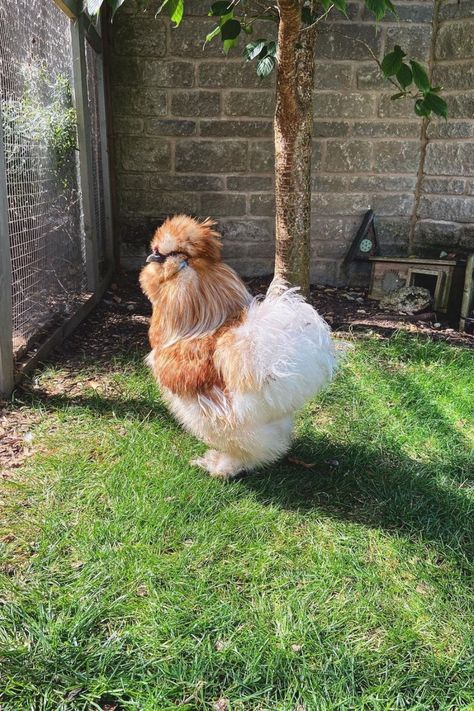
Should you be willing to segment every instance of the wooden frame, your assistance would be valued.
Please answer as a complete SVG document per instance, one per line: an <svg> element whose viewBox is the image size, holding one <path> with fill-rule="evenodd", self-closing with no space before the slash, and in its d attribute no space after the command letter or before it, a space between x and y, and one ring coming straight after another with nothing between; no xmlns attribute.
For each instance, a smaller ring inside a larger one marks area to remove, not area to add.
<svg viewBox="0 0 474 711"><path fill-rule="evenodd" d="M447 278L447 273L439 270L413 267L409 267L408 273L407 286L415 286L413 282L416 275L422 275L431 276L436 278L436 284L434 294L434 310L446 310L447 308L451 283L451 278Z"/></svg>
<svg viewBox="0 0 474 711"><path fill-rule="evenodd" d="M469 314L471 308L474 307L474 253L469 255L467 259L463 295L459 327L460 331L466 331L466 324Z"/></svg>
<svg viewBox="0 0 474 711"><path fill-rule="evenodd" d="M101 162L103 183L105 222L105 254L108 266L116 265L116 254L113 223L113 214L111 190L110 162L108 133L107 110L107 103L104 62L104 54L102 53L99 58L98 65L98 104L99 126L101 138Z"/></svg>
<svg viewBox="0 0 474 711"><path fill-rule="evenodd" d="M91 128L88 105L84 25L82 17L71 24L72 49L73 57L73 78L75 105L77 116L79 152L79 170L85 235L86 241L86 261L87 281L90 292L95 292L99 284L99 274L97 236L98 232L94 207L93 176L93 158L91 140Z"/></svg>
<svg viewBox="0 0 474 711"><path fill-rule="evenodd" d="M13 343L12 324L12 271L8 219L8 207L6 187L6 170L3 137L1 99L0 102L0 397L8 397L13 389L14 377Z"/></svg>

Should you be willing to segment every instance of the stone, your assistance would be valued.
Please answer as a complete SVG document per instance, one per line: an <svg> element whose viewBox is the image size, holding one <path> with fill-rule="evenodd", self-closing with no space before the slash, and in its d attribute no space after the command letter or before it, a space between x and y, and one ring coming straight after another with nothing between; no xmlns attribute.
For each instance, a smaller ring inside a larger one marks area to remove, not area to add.
<svg viewBox="0 0 474 711"><path fill-rule="evenodd" d="M432 178L424 177L422 183L422 190L424 193L439 194L463 194L465 191L465 181L460 179L452 178Z"/></svg>
<svg viewBox="0 0 474 711"><path fill-rule="evenodd" d="M120 147L121 165L125 171L130 171L145 172L170 169L171 165L171 151L169 142L161 138L127 137L122 137L120 141Z"/></svg>
<svg viewBox="0 0 474 711"><path fill-rule="evenodd" d="M430 175L470 175L474 174L474 143L468 142L442 142L436 141L428 144L426 152L425 165L425 174Z"/></svg>
<svg viewBox="0 0 474 711"><path fill-rule="evenodd" d="M342 64L327 63L321 62L316 62L315 69L315 81L314 85L316 90L327 89L333 89L337 85L341 90L348 88L352 85L353 67L352 63Z"/></svg>
<svg viewBox="0 0 474 711"><path fill-rule="evenodd" d="M227 216L240 217L246 214L246 195L223 192L225 193L214 193L206 193L201 195L201 214L204 216L211 216L216 217Z"/></svg>
<svg viewBox="0 0 474 711"><path fill-rule="evenodd" d="M228 176L226 180L228 189L246 192L263 191L268 191L273 189L274 182L273 177L267 176L254 176L251 175L247 176Z"/></svg>
<svg viewBox="0 0 474 711"><path fill-rule="evenodd" d="M184 139L176 145L176 172L231 173L245 170L247 166L247 157L248 147L245 141L228 141L222 142L194 139Z"/></svg>
<svg viewBox="0 0 474 711"><path fill-rule="evenodd" d="M347 122L335 121L316 121L313 126L313 133L314 137L322 137L320 138L330 137L345 136L351 131L351 124Z"/></svg>
<svg viewBox="0 0 474 711"><path fill-rule="evenodd" d="M171 100L171 113L176 116L206 117L219 115L220 111L220 102L221 100L220 93L215 91L185 91L173 93Z"/></svg>
<svg viewBox="0 0 474 711"><path fill-rule="evenodd" d="M405 120L396 123L379 120L375 121L355 122L352 128L352 136L361 136L376 138L378 137L383 138L420 138L421 130L421 122Z"/></svg>
<svg viewBox="0 0 474 711"><path fill-rule="evenodd" d="M251 141L249 144L249 167L251 171L260 172L273 172L274 168L274 146L273 141Z"/></svg>
<svg viewBox="0 0 474 711"><path fill-rule="evenodd" d="M274 116L275 98L274 92L268 91L257 91L253 92L245 91L229 91L224 99L224 111L227 115L234 116L249 116L254 117L261 116L265 117Z"/></svg>
<svg viewBox="0 0 474 711"><path fill-rule="evenodd" d="M474 34L472 24L461 19L459 22L452 22L441 25L438 32L436 47L436 57L439 59L465 59L474 57Z"/></svg>
<svg viewBox="0 0 474 711"><path fill-rule="evenodd" d="M457 90L471 90L474 85L474 62L467 63L463 62L459 64L448 63L448 65L440 64L435 67L433 74L433 80L434 85L448 87L450 91Z"/></svg>
<svg viewBox="0 0 474 711"><path fill-rule="evenodd" d="M183 213L195 215L199 215L199 201L198 197L195 193L156 191L149 190L145 192L136 190L134 191L123 191L120 203L120 211L123 213L153 217L167 216L179 213Z"/></svg>
<svg viewBox="0 0 474 711"><path fill-rule="evenodd" d="M275 213L275 197L273 193L266 194L261 194L250 196L250 214L258 216L273 216Z"/></svg>
<svg viewBox="0 0 474 711"><path fill-rule="evenodd" d="M169 191L201 192L202 191L224 191L224 177L205 175L177 175L162 173L155 173L148 177L152 187L156 190Z"/></svg>
<svg viewBox="0 0 474 711"><path fill-rule="evenodd" d="M397 24L386 29L386 40L385 51L391 51L395 45L402 45L408 57L412 58L421 62L427 62L430 54L431 40L431 25L427 26L405 26Z"/></svg>
<svg viewBox="0 0 474 711"><path fill-rule="evenodd" d="M433 4L430 2L424 2L418 3L411 1L408 6L396 5L397 15L396 19L391 12L388 12L382 20L382 22L391 22L398 21L402 23L429 23L432 21L433 13ZM362 13L362 19L374 21L374 16L367 7L364 7Z"/></svg>
<svg viewBox="0 0 474 711"><path fill-rule="evenodd" d="M328 92L316 94L314 106L314 115L318 118L369 118L374 116L376 111L376 96L358 92L344 93L339 93Z"/></svg>
<svg viewBox="0 0 474 711"><path fill-rule="evenodd" d="M113 133L116 135L122 134L127 135L138 135L143 133L144 125L144 119L121 116L117 115L113 115L112 119L113 121Z"/></svg>
<svg viewBox="0 0 474 711"><path fill-rule="evenodd" d="M378 89L387 87L387 82L380 68L373 62L367 65L363 65L357 69L356 80L357 89Z"/></svg>
<svg viewBox="0 0 474 711"><path fill-rule="evenodd" d="M472 0L452 0L450 3L446 2L441 3L439 10L439 15L440 19L466 18L474 16L474 9L472 4Z"/></svg>
<svg viewBox="0 0 474 711"><path fill-rule="evenodd" d="M263 79L258 78L254 64L243 62L241 58L234 60L228 57L225 61L203 62L199 64L198 71L198 86L206 88L238 88L247 89L256 88L260 89L270 87L274 84L275 78L274 73Z"/></svg>
<svg viewBox="0 0 474 711"><path fill-rule="evenodd" d="M380 95L379 100L378 116L381 118L393 118L415 120L414 105L413 100L409 98L401 98L394 100L390 97L394 96L395 87L390 93ZM421 119L418 119L420 126L421 131Z"/></svg>
<svg viewBox="0 0 474 711"><path fill-rule="evenodd" d="M143 57L164 57L166 54L166 24L167 20L163 18L156 19L148 17L133 18L125 16L118 15L114 22L113 37L113 44L115 53L119 55Z"/></svg>
<svg viewBox="0 0 474 711"><path fill-rule="evenodd" d="M345 24L338 27L333 26L323 33L319 34L316 44L316 56L318 60L323 59L354 60L367 60L367 49L363 42L369 45L372 50L378 55L382 45L382 32L372 24L365 24L355 23Z"/></svg>
<svg viewBox="0 0 474 711"><path fill-rule="evenodd" d="M214 29L216 25L216 20L210 17L196 18L197 17L189 18L184 17L179 27L175 29L170 28L169 39L169 45L168 56L179 58L194 58L205 59L211 57L220 57L221 61L225 61L223 54L222 42L219 37L208 43L203 48L205 36Z"/></svg>
<svg viewBox="0 0 474 711"><path fill-rule="evenodd" d="M145 134L157 136L187 136L196 134L197 125L194 121L179 119L150 119L146 121Z"/></svg>
<svg viewBox="0 0 474 711"><path fill-rule="evenodd" d="M111 78L112 84L136 84L158 86L164 88L181 88L192 87L194 83L194 66L192 62L174 61L168 59L150 58L127 56L113 56L111 64Z"/></svg>
<svg viewBox="0 0 474 711"><path fill-rule="evenodd" d="M408 140L402 141L380 141L374 144L374 172L378 172L385 173L389 172L402 173L416 173L419 165L421 149L418 141Z"/></svg>
<svg viewBox="0 0 474 711"><path fill-rule="evenodd" d="M427 135L429 139L438 138L442 139L457 138L469 138L474 137L474 122L460 121L453 121L450 116L449 122L446 122L441 119L433 119L428 126L427 131Z"/></svg>
<svg viewBox="0 0 474 711"><path fill-rule="evenodd" d="M243 219L241 220L229 220L222 223L222 232L225 239L240 244L251 244L259 242L265 242L274 240L274 226L272 220L259 220Z"/></svg>
<svg viewBox="0 0 474 711"><path fill-rule="evenodd" d="M381 308L387 310L404 313L410 315L421 313L428 310L432 304L432 298L429 290L421 287L409 286L405 286L383 297L379 304Z"/></svg>
<svg viewBox="0 0 474 711"><path fill-rule="evenodd" d="M200 135L205 136L241 137L243 138L261 136L271 136L273 132L273 125L271 121L237 120L227 120L219 118L214 120L204 120L200 122Z"/></svg>
<svg viewBox="0 0 474 711"><path fill-rule="evenodd" d="M329 140L327 144L324 166L326 172L364 172L370 170L372 162L372 144L368 141L355 140L343 141Z"/></svg>
<svg viewBox="0 0 474 711"><path fill-rule="evenodd" d="M165 116L167 113L167 93L163 90L152 87L142 87L118 86L114 88L112 104L113 108L113 115L130 117Z"/></svg>
<svg viewBox="0 0 474 711"><path fill-rule="evenodd" d="M419 218L428 218L434 220L460 222L469 222L474 223L474 199L463 196L444 196L437 195L433 196L427 195L423 195L420 200L418 211Z"/></svg>

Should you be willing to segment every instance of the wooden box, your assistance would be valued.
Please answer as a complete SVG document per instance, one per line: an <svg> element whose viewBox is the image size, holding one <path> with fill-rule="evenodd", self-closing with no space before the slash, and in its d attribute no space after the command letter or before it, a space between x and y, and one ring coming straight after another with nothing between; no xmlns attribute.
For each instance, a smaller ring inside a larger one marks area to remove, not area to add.
<svg viewBox="0 0 474 711"><path fill-rule="evenodd" d="M447 313L453 279L458 264L455 260L442 260L415 258L371 257L372 271L369 292L369 298L380 300L386 295L405 286L418 286L426 288L431 292L435 310Z"/></svg>

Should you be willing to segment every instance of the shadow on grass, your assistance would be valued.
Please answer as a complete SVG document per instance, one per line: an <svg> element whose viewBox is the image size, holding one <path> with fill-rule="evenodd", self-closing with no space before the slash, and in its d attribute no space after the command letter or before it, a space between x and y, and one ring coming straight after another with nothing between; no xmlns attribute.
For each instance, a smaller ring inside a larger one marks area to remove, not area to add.
<svg viewBox="0 0 474 711"><path fill-rule="evenodd" d="M393 449L382 452L376 448L352 443L344 446L316 434L295 439L290 456L315 464L311 470L284 460L272 466L244 476L241 482L262 501L284 509L305 512L320 512L334 518L383 529L393 535L400 533L440 546L440 562L454 554L461 566L473 561L474 553L474 505L463 490L466 478L467 460L463 457L453 458L449 466L433 462L422 464ZM463 479L462 483L454 484L455 479Z"/></svg>
<svg viewBox="0 0 474 711"><path fill-rule="evenodd" d="M403 372L387 372L383 375L395 397L401 397L404 429L424 427L453 450L443 461L424 456L417 460L403 452L403 438L390 434L390 428L372 438L370 428L355 433L360 441L343 444L317 432L317 423L296 440L292 450L293 456L307 462L314 462L313 469L307 469L284 460L264 469L244 475L241 480L245 487L254 493L262 503L270 503L286 510L322 512L331 517L384 529L394 535L400 532L440 546L440 559L455 555L461 565L466 565L474 556L474 505L466 492L474 477L474 459L472 446L454 424L429 397L429 392ZM66 393L52 394L35 390L24 392L28 397L49 411L81 409L98 416L135 420L141 422L157 420L165 429L180 430L179 426L158 396L126 398L122 395L107 396L97 393L70 395ZM370 415L370 422L378 422L375 409ZM356 395L357 384L353 381L348 383ZM370 410L370 401L366 398L364 408ZM364 400L364 391L357 393Z"/></svg>
<svg viewBox="0 0 474 711"><path fill-rule="evenodd" d="M354 436L360 441L344 444L317 432L317 424L295 440L292 451L294 457L315 464L312 469L283 462L245 477L244 484L262 500L287 510L320 511L330 516L384 529L395 535L399 532L441 546L446 557L455 555L462 567L474 558L474 504L469 494L474 485L474 450L472 443L430 397L429 389L423 387L407 374L386 372L384 376L395 398L399 397L399 414L408 440L413 429L417 431L421 441L428 435L447 448L445 457L435 453L428 456L420 445L420 459L415 459L404 451L404 438L379 419L379 432L373 432L367 422ZM365 414L369 414L368 422L377 423L377 412L354 381L350 381L352 392L363 399Z"/></svg>

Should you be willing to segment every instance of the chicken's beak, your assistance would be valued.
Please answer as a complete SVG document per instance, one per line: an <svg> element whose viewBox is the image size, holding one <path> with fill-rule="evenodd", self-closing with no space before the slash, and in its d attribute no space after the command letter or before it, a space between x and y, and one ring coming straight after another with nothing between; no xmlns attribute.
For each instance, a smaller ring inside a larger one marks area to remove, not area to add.
<svg viewBox="0 0 474 711"><path fill-rule="evenodd" d="M164 261L162 257L163 256L158 255L154 253L151 253L146 259L146 263L157 262L159 263Z"/></svg>

